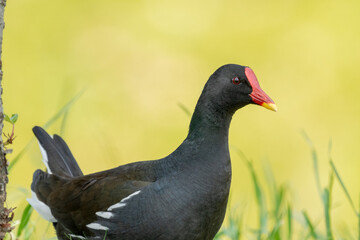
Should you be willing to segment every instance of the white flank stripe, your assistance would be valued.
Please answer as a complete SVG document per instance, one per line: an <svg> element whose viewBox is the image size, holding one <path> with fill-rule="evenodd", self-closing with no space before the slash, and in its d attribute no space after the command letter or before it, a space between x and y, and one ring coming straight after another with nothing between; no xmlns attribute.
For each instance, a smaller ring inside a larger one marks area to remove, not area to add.
<svg viewBox="0 0 360 240"><path fill-rule="evenodd" d="M52 172L49 167L48 162L48 158L47 154L45 150L40 143L41 142L37 142L39 143L40 151L42 155L42 160L46 167L49 174L52 174Z"/></svg>
<svg viewBox="0 0 360 240"><path fill-rule="evenodd" d="M112 211L113 209L120 208L126 206L126 205L125 201L129 200L131 198L136 195L140 193L142 191L139 191L141 190L137 191L131 194L125 198L123 198L120 202L110 206L107 210L108 211Z"/></svg>
<svg viewBox="0 0 360 240"><path fill-rule="evenodd" d="M117 203L111 206L106 210L108 211L112 211L113 209L120 208L126 206L126 203L120 203L122 202L118 203Z"/></svg>
<svg viewBox="0 0 360 240"><path fill-rule="evenodd" d="M68 235L72 238L76 238L84 240L86 240L86 238L82 236L78 235L70 234Z"/></svg>
<svg viewBox="0 0 360 240"><path fill-rule="evenodd" d="M86 225L87 227L95 230L109 230L109 228L100 224L96 223L93 223Z"/></svg>
<svg viewBox="0 0 360 240"><path fill-rule="evenodd" d="M27 200L29 203L39 214L41 216L46 220L52 222L57 222L57 221L52 214L50 208L44 203L40 201L37 197L36 192L35 194L32 190L32 197L27 199Z"/></svg>
<svg viewBox="0 0 360 240"><path fill-rule="evenodd" d="M137 191L131 194L127 197L121 200L121 202L127 201L128 200L132 197L140 193L142 191L138 190L140 191Z"/></svg>
<svg viewBox="0 0 360 240"><path fill-rule="evenodd" d="M96 215L103 218L110 219L113 215L114 214L110 212L100 211L95 213L97 214Z"/></svg>

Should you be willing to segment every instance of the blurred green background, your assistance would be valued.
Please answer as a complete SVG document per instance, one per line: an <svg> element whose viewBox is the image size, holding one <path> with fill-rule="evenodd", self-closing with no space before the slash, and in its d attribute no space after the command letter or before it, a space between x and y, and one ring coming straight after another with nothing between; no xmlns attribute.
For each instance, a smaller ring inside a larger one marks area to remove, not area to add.
<svg viewBox="0 0 360 240"><path fill-rule="evenodd" d="M63 135L85 173L99 171L134 161L158 159L172 152L186 136L190 118L177 106L182 104L192 111L204 85L210 74L223 64L234 63L250 66L256 74L263 89L277 104L279 111L275 113L254 105L242 109L234 116L230 132L230 144L242 150L246 156L254 160L255 167L261 170L264 163L270 165L278 182L287 184L292 191L290 196L296 210L307 209L313 219L321 221L322 207L316 188L309 148L301 132L306 131L319 151L321 180L325 184L329 176L328 143L332 140L332 156L353 198L358 202L360 186L360 132L359 121L360 83L359 74L360 52L360 1L323 1L252 1L248 0L238 1L203 0L199 1L121 1L115 0L89 1L8 0L5 12L6 25L3 44L4 96L5 113L19 113L13 154L8 156L10 161L33 137L31 129L34 125L43 125L68 101L82 90L87 89L69 111ZM25 203L25 196L30 196L29 188L34 170L43 167L37 144L32 144L31 149L11 171L8 192L8 206L18 206L15 218L19 219ZM245 206L246 225L254 223L255 208L251 179L243 161L231 150L233 169L231 204ZM333 199L333 217L335 226L340 229L344 226L355 229L356 219L339 186L335 183ZM48 129L50 133L60 133L60 120ZM45 227L36 229L37 239L43 236L47 224L41 223ZM55 235L50 228L47 236ZM8 124L5 131L11 131Z"/></svg>

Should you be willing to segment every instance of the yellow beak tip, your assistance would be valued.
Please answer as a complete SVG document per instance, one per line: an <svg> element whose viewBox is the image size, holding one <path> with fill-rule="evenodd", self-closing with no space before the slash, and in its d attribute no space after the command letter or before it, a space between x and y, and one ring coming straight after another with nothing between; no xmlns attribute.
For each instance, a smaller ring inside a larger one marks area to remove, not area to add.
<svg viewBox="0 0 360 240"><path fill-rule="evenodd" d="M275 112L277 112L277 110L278 110L276 105L273 103L262 103L261 107L262 106L266 108Z"/></svg>

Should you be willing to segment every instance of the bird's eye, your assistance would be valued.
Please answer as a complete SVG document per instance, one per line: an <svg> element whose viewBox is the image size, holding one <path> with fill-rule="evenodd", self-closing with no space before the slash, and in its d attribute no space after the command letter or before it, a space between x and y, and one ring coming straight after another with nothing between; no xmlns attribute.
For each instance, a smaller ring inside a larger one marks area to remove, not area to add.
<svg viewBox="0 0 360 240"><path fill-rule="evenodd" d="M232 83L236 85L240 84L241 81L240 80L238 77L234 77L232 80Z"/></svg>

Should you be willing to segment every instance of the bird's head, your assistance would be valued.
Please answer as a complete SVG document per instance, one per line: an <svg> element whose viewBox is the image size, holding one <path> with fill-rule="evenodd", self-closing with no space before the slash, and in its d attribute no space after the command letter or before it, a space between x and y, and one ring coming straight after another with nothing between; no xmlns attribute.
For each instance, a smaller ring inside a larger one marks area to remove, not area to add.
<svg viewBox="0 0 360 240"><path fill-rule="evenodd" d="M248 104L257 104L273 111L277 111L277 108L273 100L262 90L254 73L249 67L232 64L228 64L217 69L209 79L204 89L204 92L207 97L212 103L216 103L221 108L234 112L238 109Z"/></svg>

